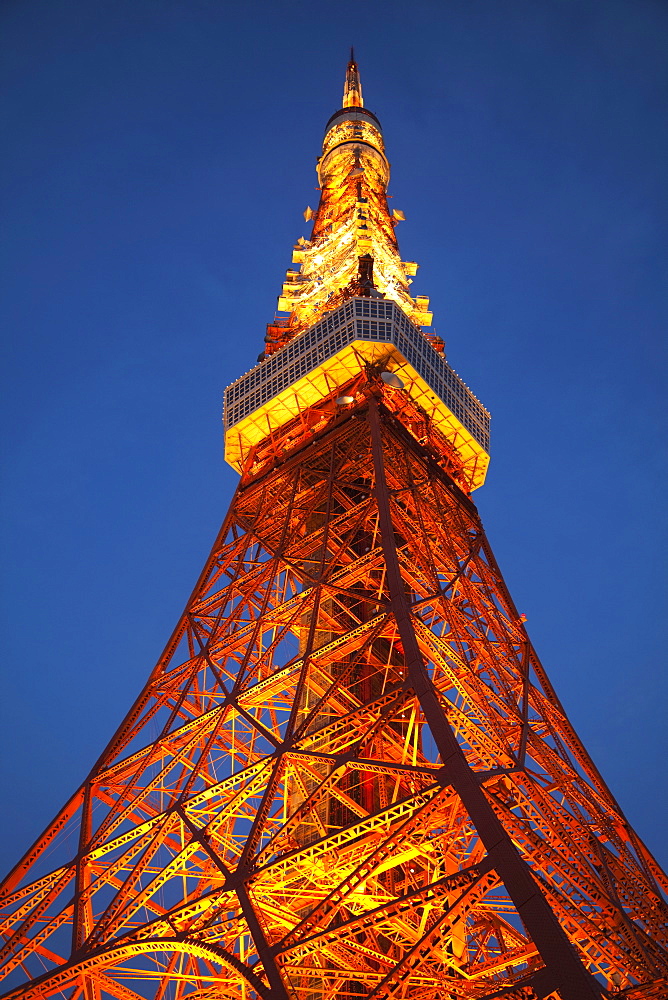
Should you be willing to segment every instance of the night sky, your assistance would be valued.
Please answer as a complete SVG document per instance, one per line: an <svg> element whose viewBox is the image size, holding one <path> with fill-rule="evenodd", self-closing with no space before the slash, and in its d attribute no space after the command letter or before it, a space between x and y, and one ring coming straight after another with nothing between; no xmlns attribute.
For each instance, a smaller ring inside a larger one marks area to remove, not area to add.
<svg viewBox="0 0 668 1000"><path fill-rule="evenodd" d="M578 732L638 832L666 864L666 808L665 503L666 153L668 7L663 0L450 0L231 3L217 0L6 0L0 11L3 144L2 330L5 349L3 409L3 779L2 870L16 861L86 774L123 717L169 637L224 517L237 477L223 462L220 416L223 387L254 365L296 239L310 232L301 212L317 202L315 165L326 120L339 107L348 46L355 44L367 106L381 118L393 171L391 205L407 214L398 231L403 258L422 263L412 292L430 295L436 330L446 341L448 360L493 414L492 461L487 484L474 498L529 633Z"/></svg>

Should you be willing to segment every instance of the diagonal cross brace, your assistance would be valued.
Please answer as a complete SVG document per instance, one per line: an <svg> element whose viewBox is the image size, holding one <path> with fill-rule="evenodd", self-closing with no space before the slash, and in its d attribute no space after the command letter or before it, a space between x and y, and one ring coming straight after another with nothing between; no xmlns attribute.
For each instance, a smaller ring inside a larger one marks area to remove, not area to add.
<svg viewBox="0 0 668 1000"><path fill-rule="evenodd" d="M377 401L371 397L368 412L374 469L374 494L376 501L392 609L405 652L407 677L419 701L453 787L459 795L519 914L554 979L564 1000L600 1000L602 994L597 982L583 966L554 913L489 802L476 775L470 767L444 712L422 657L412 622L410 607L403 585L391 516L382 442L381 417Z"/></svg>

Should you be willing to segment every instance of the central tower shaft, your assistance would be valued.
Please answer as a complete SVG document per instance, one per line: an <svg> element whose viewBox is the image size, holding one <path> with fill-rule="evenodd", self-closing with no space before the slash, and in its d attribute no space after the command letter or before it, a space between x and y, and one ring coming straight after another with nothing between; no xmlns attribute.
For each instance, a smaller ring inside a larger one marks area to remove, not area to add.
<svg viewBox="0 0 668 1000"><path fill-rule="evenodd" d="M288 270L278 305L279 310L290 314L267 327L267 353L271 353L292 337L310 326L356 291L359 283L361 258L372 258L373 278L367 277L369 294L394 301L419 326L430 326L429 299L423 296L413 299L409 293L410 277L416 273L417 263L402 263L395 234L395 226L405 217L398 210L390 213L387 200L390 166L386 156L382 130L378 118L364 107L357 64L352 59L347 68L342 107L327 123L317 170L321 195L317 209L306 208L305 219L314 221L310 239L301 238L293 250L293 263L300 265L299 270Z"/></svg>

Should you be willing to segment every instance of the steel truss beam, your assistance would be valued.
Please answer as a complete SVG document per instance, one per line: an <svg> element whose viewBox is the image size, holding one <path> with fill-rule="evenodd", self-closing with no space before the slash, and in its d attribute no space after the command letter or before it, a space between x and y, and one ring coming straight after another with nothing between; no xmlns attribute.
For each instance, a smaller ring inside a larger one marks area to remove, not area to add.
<svg viewBox="0 0 668 1000"><path fill-rule="evenodd" d="M1 964L8 997L137 1000L418 998L558 997L567 1000L613 995L653 999L668 973L668 918L660 869L629 826L566 718L511 601L474 506L426 444L419 443L396 416L403 404L388 389L370 388L358 407L331 417L309 441L244 475L214 548L173 636L137 701L84 784L5 882L0 895Z"/></svg>

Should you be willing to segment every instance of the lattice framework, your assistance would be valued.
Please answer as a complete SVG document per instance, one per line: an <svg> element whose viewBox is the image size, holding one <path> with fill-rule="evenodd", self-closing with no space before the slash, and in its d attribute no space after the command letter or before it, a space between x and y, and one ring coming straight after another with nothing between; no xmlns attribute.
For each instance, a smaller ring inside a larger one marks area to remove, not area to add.
<svg viewBox="0 0 668 1000"><path fill-rule="evenodd" d="M396 416L401 394L377 387L276 468L241 483L213 551L181 621L147 686L88 780L14 874L12 895L3 894L4 971L31 980L9 996L117 997L121 1000L170 997L486 997L514 983L527 985L527 996L576 996L527 927L532 915L518 901L506 848L490 850L465 790L461 762L522 859L583 963L609 985L646 982L666 974L666 913L657 880L662 874L621 813L564 715L504 586L474 506L427 449L407 433ZM434 704L462 753L439 756ZM412 635L429 681L421 690L410 663ZM391 549L401 576L401 594L393 593Z"/></svg>

